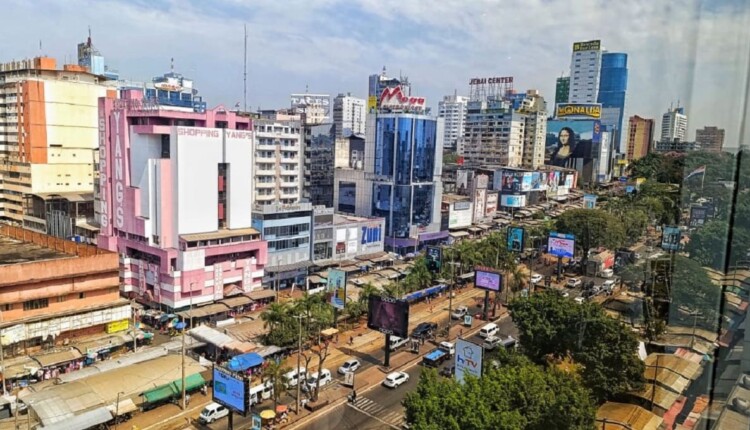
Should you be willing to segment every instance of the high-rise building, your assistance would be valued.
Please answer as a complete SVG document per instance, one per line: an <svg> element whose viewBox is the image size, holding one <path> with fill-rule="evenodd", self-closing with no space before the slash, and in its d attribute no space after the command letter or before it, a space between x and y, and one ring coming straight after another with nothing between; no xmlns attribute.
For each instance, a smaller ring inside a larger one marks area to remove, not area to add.
<svg viewBox="0 0 750 430"><path fill-rule="evenodd" d="M628 77L627 58L629 57L624 53L614 53L604 52L601 57L601 68L598 97L598 103L602 103L602 111L601 122L612 134L614 141L614 147L619 153L621 150L621 135L625 106Z"/></svg>
<svg viewBox="0 0 750 430"><path fill-rule="evenodd" d="M385 89L388 88L394 89L399 87L399 95L409 97L411 94L411 85L407 77L391 78L387 76L387 72L384 66L382 72L379 74L370 75L368 89L367 112L371 112L380 108L381 104L381 97Z"/></svg>
<svg viewBox="0 0 750 430"><path fill-rule="evenodd" d="M699 144L703 150L719 152L723 150L723 146L725 135L725 129L720 129L714 126L706 126L702 129L697 129L695 141Z"/></svg>
<svg viewBox="0 0 750 430"><path fill-rule="evenodd" d="M309 201L315 206L333 207L334 154L333 124L322 124L320 125L304 125L305 141L304 179L303 200Z"/></svg>
<svg viewBox="0 0 750 430"><path fill-rule="evenodd" d="M97 119L98 99L115 90L105 78L89 73L84 66L66 64L62 69L58 69L55 59L46 56L0 64L0 169L0 220L43 233L66 238L79 235L91 238L88 228L94 217L93 197L98 159Z"/></svg>
<svg viewBox="0 0 750 430"><path fill-rule="evenodd" d="M526 168L532 169L536 169L544 164L547 127L547 107L544 99L537 90L528 90L518 110L523 117L524 123L524 133L521 165Z"/></svg>
<svg viewBox="0 0 750 430"><path fill-rule="evenodd" d="M463 138L466 115L467 111L468 97L455 95L450 96L446 96L439 102L438 111L438 117L443 118L445 124L443 140L446 148L455 150L458 146L458 141Z"/></svg>
<svg viewBox="0 0 750 430"><path fill-rule="evenodd" d="M292 114L300 115L303 123L309 125L330 124L330 95L324 94L315 94L306 93L302 94L290 94L291 110Z"/></svg>
<svg viewBox="0 0 750 430"><path fill-rule="evenodd" d="M334 99L333 116L333 121L335 128L335 138L338 139L347 137L351 135L365 135L366 100L351 96L351 92L346 94L340 94Z"/></svg>
<svg viewBox="0 0 750 430"><path fill-rule="evenodd" d="M662 116L661 133L661 137L660 141L677 141L681 142L686 140L687 136L687 125L688 119L683 107L679 107L673 108L672 107Z"/></svg>
<svg viewBox="0 0 750 430"><path fill-rule="evenodd" d="M628 131L626 157L627 161L633 161L644 157L650 152L653 139L654 125L654 120L643 118L636 115L630 117Z"/></svg>
<svg viewBox="0 0 750 430"><path fill-rule="evenodd" d="M106 65L104 57L102 55L93 45L90 30L86 42L78 43L77 50L78 65L86 67L92 74L104 76L109 79L114 80L120 79L117 71L111 69Z"/></svg>
<svg viewBox="0 0 750 430"><path fill-rule="evenodd" d="M568 100L571 103L596 103L598 97L600 82L600 74L603 50L602 49L600 40L590 40L592 41L574 42L570 70L570 88Z"/></svg>
<svg viewBox="0 0 750 430"><path fill-rule="evenodd" d="M569 101L570 85L570 76L562 76L556 79L555 100L555 105L562 103L566 103Z"/></svg>
<svg viewBox="0 0 750 430"><path fill-rule="evenodd" d="M304 181L303 170L304 165L303 126L296 116L288 117L283 114L277 114L275 118L263 118L255 121L254 126L255 135L254 168L253 188L254 192L254 202L260 205L266 205L278 203L285 204L297 203L301 201Z"/></svg>
<svg viewBox="0 0 750 430"><path fill-rule="evenodd" d="M121 291L147 305L173 310L222 299L226 289L248 292L261 287L268 249L258 230L252 228L253 189L255 152L251 120L221 107L201 113L147 104L141 90L122 90L120 99L101 97L99 101L99 183L96 198L100 224L99 247L120 253Z"/></svg>
<svg viewBox="0 0 750 430"><path fill-rule="evenodd" d="M518 167L522 165L525 127L525 120L524 115L513 109L509 101L499 96L488 96L486 99L468 101L464 136L459 154L465 157L465 163L476 167L489 164Z"/></svg>

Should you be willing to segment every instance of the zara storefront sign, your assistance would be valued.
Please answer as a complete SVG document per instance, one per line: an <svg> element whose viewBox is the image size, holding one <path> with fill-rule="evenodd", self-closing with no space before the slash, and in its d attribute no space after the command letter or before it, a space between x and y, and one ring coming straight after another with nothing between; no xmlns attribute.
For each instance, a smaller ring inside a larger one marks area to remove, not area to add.
<svg viewBox="0 0 750 430"><path fill-rule="evenodd" d="M421 110L425 108L426 102L425 97L417 97L407 96L403 94L402 88L400 85L392 88L385 88L381 94L380 103L380 108L399 109L414 109Z"/></svg>

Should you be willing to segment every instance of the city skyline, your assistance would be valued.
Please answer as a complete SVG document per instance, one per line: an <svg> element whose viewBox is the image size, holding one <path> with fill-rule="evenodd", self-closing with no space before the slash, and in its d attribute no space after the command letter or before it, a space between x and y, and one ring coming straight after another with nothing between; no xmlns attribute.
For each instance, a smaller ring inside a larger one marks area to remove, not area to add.
<svg viewBox="0 0 750 430"><path fill-rule="evenodd" d="M366 97L367 76L387 67L389 75L409 75L413 93L425 97L434 114L444 94L467 94L469 78L488 76L514 76L516 90L538 89L547 100L554 100L555 78L569 73L571 48L574 41L599 39L608 51L628 53L630 74L625 114L659 119L671 103L681 102L690 118L688 139L694 139L696 129L710 124L727 130L726 147L736 147L745 98L737 95L736 88L745 88L744 77L748 70L748 48L743 45L750 25L750 16L736 0L712 3L686 0L665 5L642 1L613 4L590 0L588 7L571 8L564 2L441 2L428 7L420 3L373 2L366 0L350 3L333 0L283 5L265 2L222 1L208 8L197 3L112 1L91 3L81 0L66 2L64 7L53 2L31 5L13 1L6 5L7 29L17 36L0 42L2 62L43 55L74 64L76 44L86 39L89 24L95 45L105 57L108 65L120 71L121 78L144 81L169 70L170 58L175 58L175 70L193 79L210 107L220 104L230 107L242 101L243 24L248 23L248 108L285 108L290 93L309 91L334 95L347 91L358 97ZM631 28L623 33L620 26L611 25L613 17ZM33 12L40 6L50 13L42 15ZM503 12L513 10L513 20ZM532 44L524 34L532 34Z"/></svg>

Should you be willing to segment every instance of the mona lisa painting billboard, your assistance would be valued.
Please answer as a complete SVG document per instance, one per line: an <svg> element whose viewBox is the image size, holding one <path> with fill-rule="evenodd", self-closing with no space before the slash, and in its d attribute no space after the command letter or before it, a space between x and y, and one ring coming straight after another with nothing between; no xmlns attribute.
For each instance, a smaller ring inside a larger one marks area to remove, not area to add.
<svg viewBox="0 0 750 430"><path fill-rule="evenodd" d="M546 147L553 152L550 160L550 164L561 167L576 168L578 162L574 160L581 160L592 159L592 145L600 143L601 137L601 123L597 120L550 120L547 125Z"/></svg>

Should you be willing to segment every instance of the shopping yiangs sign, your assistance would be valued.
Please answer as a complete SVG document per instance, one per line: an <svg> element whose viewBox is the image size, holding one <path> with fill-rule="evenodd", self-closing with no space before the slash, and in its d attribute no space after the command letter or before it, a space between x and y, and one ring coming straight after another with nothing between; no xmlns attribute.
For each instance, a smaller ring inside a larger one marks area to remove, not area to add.
<svg viewBox="0 0 750 430"><path fill-rule="evenodd" d="M424 97L419 97L407 96L403 94L402 88L400 85L392 88L385 88L381 94L380 103L380 108L399 109L416 109L420 110L425 108L426 104L426 101Z"/></svg>
<svg viewBox="0 0 750 430"><path fill-rule="evenodd" d="M466 375L470 375L476 378L481 378L482 372L483 348L479 345L463 339L458 339L456 343L455 370L455 374L457 382L463 382Z"/></svg>

